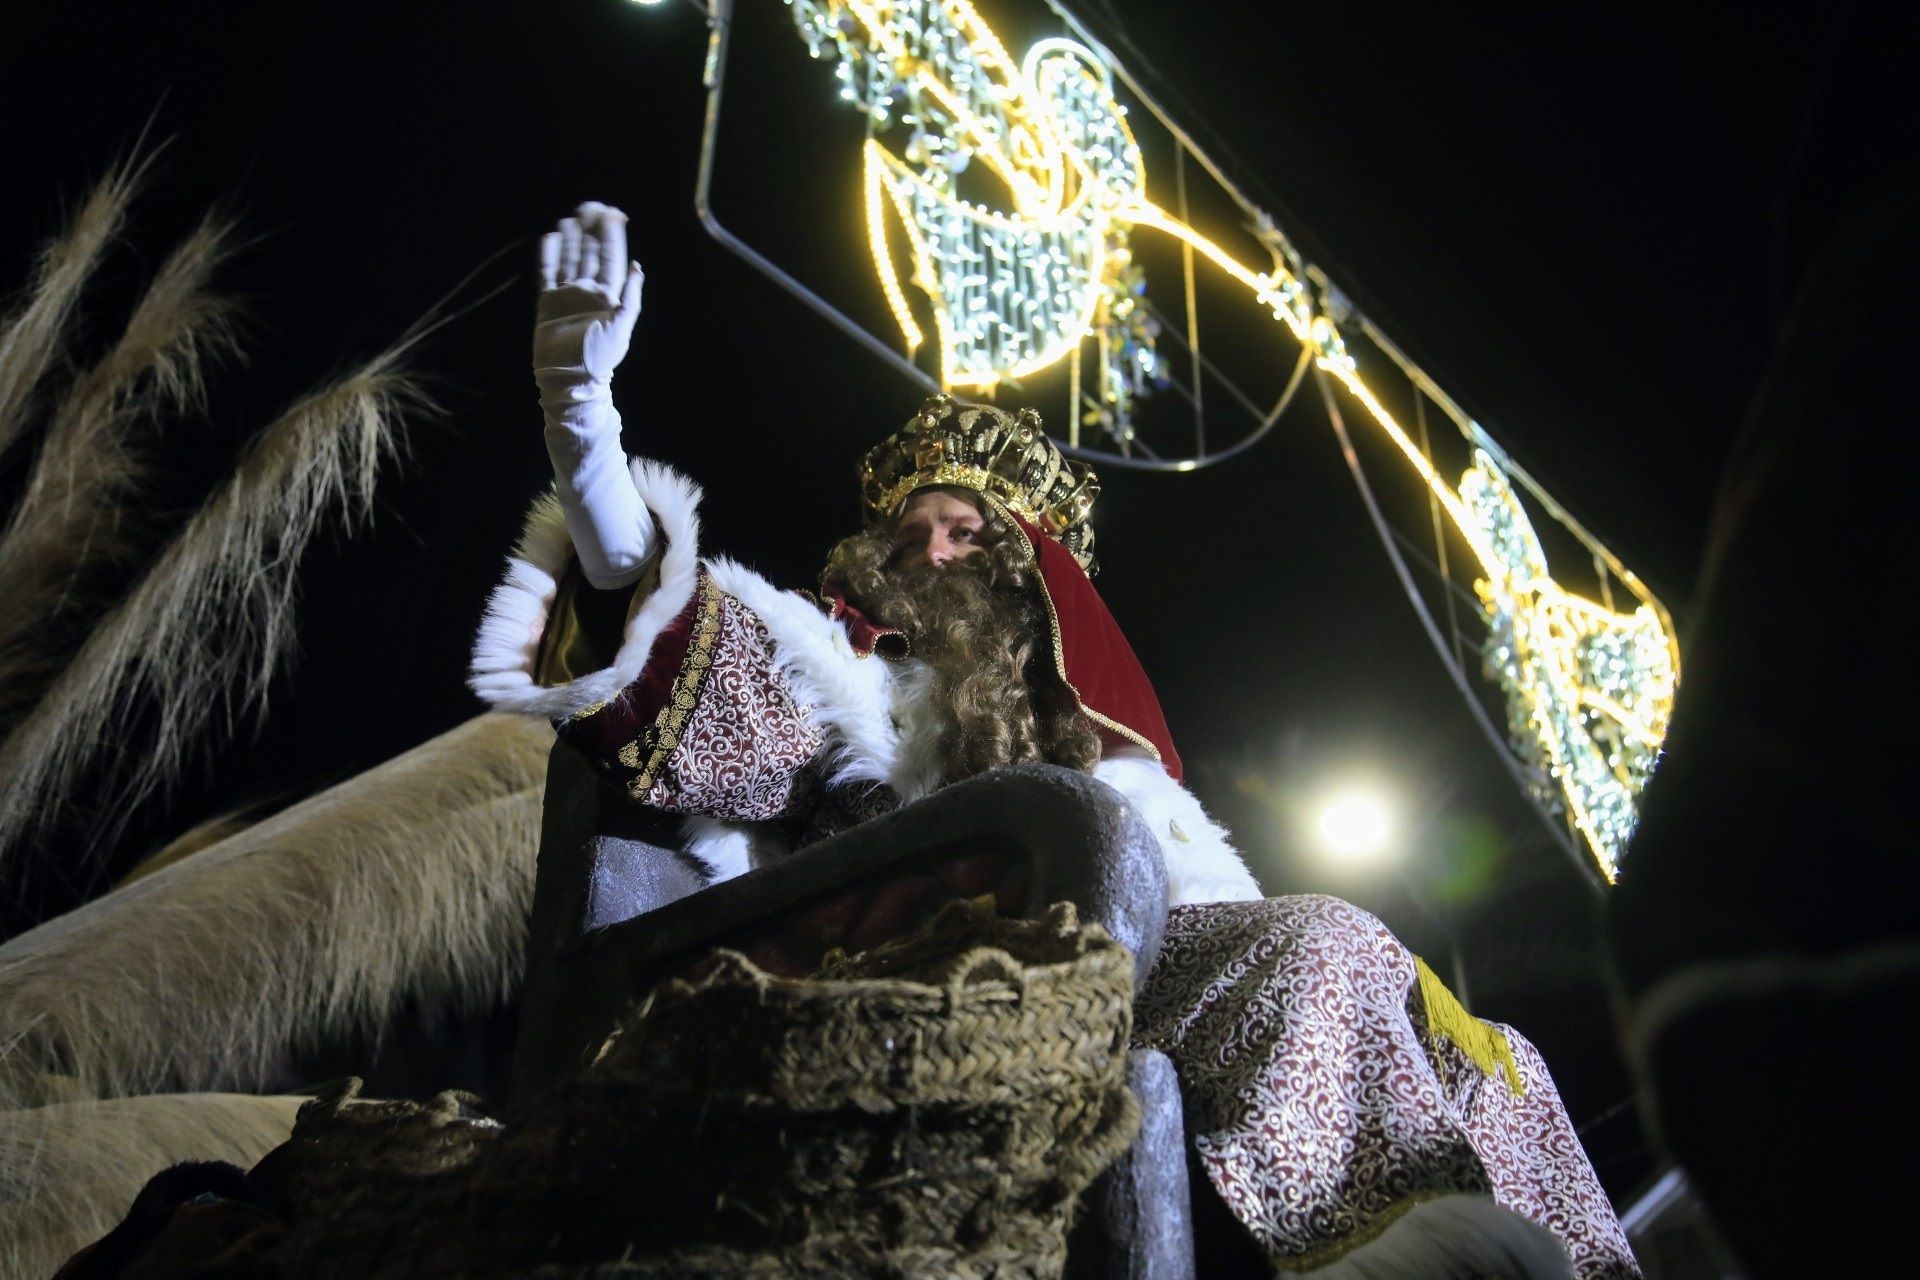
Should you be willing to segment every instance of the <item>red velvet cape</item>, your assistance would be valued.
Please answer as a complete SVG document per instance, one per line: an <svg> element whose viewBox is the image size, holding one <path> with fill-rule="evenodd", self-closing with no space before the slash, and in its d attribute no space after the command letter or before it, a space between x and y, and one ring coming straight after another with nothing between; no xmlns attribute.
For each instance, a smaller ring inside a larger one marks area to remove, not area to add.
<svg viewBox="0 0 1920 1280"><path fill-rule="evenodd" d="M1063 545L1026 520L1009 512L1037 561L1054 634L1056 668L1110 745L1137 745L1152 751L1175 782L1183 779L1183 769L1154 689L1120 628L1079 563Z"/></svg>

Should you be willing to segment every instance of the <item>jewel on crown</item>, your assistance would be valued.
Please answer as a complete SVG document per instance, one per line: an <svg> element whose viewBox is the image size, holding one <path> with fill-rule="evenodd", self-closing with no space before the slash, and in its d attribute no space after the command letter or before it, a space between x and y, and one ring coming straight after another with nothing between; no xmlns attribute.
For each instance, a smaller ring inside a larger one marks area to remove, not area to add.
<svg viewBox="0 0 1920 1280"><path fill-rule="evenodd" d="M1090 575L1095 569L1091 512L1099 491L1098 479L1088 466L1068 459L1046 433L1037 412L1027 407L1012 413L990 406L963 404L944 394L930 397L908 423L871 449L859 463L862 505L870 522L890 521L913 492L929 486L952 485L973 490L1033 524L1061 543Z"/></svg>

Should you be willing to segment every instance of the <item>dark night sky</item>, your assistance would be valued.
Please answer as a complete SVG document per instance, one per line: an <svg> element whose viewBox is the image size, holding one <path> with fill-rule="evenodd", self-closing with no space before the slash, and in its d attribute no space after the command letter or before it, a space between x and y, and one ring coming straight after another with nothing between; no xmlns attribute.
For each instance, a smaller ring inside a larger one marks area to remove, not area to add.
<svg viewBox="0 0 1920 1280"><path fill-rule="evenodd" d="M477 268L462 298L507 281L509 290L450 324L418 356L446 411L418 428L411 460L388 479L374 529L316 551L306 569L304 654L255 746L221 754L148 838L237 798L295 794L373 763L476 711L461 683L466 638L526 502L547 474L525 356L531 238L580 198L627 207L649 276L645 316L618 388L631 447L678 464L708 486L706 524L717 545L796 585L811 580L824 547L853 521L852 459L913 409L918 393L705 239L692 215L704 26L689 7L589 0L539 6L345 3L74 5L49 9L0 55L6 170L0 238L10 288L33 245L150 117L169 146L119 270L154 260L209 202L229 203L259 238L230 272L250 300L249 364L219 379L212 428L181 428L169 443L209 476L246 431L310 381L382 346ZM1391 333L1684 615L1716 472L1769 348L1774 304L1769 219L1822 51L1845 20L1748 5L1661 7L1362 5L1128 5L1127 29L1253 189ZM1310 394L1271 438L1239 462L1184 477L1104 475L1101 586L1154 678L1198 790L1235 827L1270 891L1336 891L1380 913L1418 949L1444 954L1443 918L1461 934L1477 1012L1517 1022L1542 1045L1616 1195L1648 1171L1631 1116L1602 1118L1623 1097L1584 891L1478 738L1393 580ZM823 72L787 46L734 66L740 125L723 147L720 212L748 227L784 228L783 258L863 306L874 306L845 164L858 128L833 113ZM1286 829L1236 784L1253 775L1300 787L1353 760L1370 760L1441 814L1404 879L1336 879L1298 855ZM1049 34L1037 1L992 0L1024 33ZM1493 880L1477 887L1456 853L1491 849ZM836 121L839 151L780 123Z"/></svg>

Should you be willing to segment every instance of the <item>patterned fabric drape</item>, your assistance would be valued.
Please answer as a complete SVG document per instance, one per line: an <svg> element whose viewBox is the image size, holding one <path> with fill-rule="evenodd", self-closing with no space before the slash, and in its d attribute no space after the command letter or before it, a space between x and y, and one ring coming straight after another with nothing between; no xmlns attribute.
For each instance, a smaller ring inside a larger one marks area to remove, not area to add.
<svg viewBox="0 0 1920 1280"><path fill-rule="evenodd" d="M1181 1079L1189 1137L1218 1193L1282 1270L1314 1267L1372 1236L1413 1203L1449 1192L1491 1192L1499 1203L1552 1230L1565 1245L1581 1280L1634 1280L1641 1274L1537 1049L1504 1026L1524 1088L1517 1096L1501 1077L1486 1075L1450 1041L1431 1042L1415 988L1415 958L1376 918L1349 903L1318 895L1175 908L1169 918L1161 955L1137 1006L1136 1043L1167 1051Z"/></svg>

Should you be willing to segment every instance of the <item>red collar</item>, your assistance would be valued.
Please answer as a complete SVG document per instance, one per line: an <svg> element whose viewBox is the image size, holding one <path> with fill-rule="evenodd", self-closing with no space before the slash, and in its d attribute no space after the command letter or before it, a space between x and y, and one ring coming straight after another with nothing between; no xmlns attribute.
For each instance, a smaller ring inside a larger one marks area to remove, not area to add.
<svg viewBox="0 0 1920 1280"><path fill-rule="evenodd" d="M830 619L843 623L854 651L861 657L870 656L883 641L892 641L885 652L893 656L904 656L907 651L907 639L901 630L876 624L832 585L826 588L826 605Z"/></svg>

